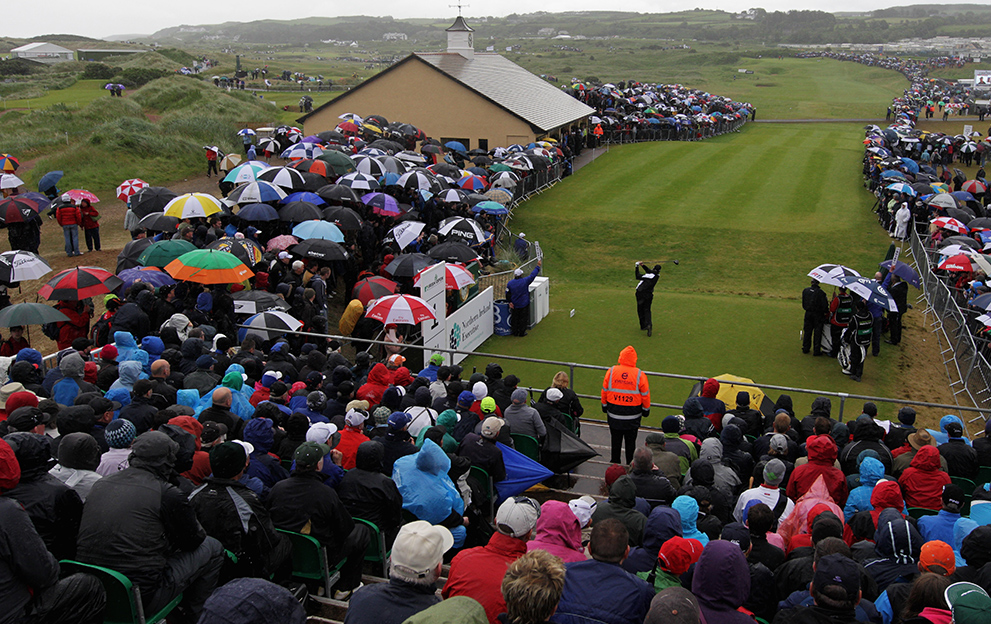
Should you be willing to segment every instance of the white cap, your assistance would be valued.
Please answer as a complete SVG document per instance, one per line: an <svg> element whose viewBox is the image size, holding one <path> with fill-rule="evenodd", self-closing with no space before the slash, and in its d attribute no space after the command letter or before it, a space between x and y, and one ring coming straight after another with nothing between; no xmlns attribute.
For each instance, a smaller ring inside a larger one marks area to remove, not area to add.
<svg viewBox="0 0 991 624"><path fill-rule="evenodd" d="M524 538L533 530L540 516L540 505L534 500L525 496L517 496L506 499L499 507L496 514L496 527L499 532L515 538Z"/></svg>
<svg viewBox="0 0 991 624"><path fill-rule="evenodd" d="M406 524L401 527L392 547L391 556L391 568L399 571L403 576L426 577L440 565L444 554L455 544L450 530L442 526L436 526L424 521L418 520Z"/></svg>
<svg viewBox="0 0 991 624"><path fill-rule="evenodd" d="M498 437L504 420L494 416L489 416L483 421L481 429L481 435L485 438L490 439L494 439Z"/></svg>
<svg viewBox="0 0 991 624"><path fill-rule="evenodd" d="M578 519L582 528L586 527L590 521L598 503L590 496L586 495L579 498L571 500L568 504L572 511Z"/></svg>
<svg viewBox="0 0 991 624"><path fill-rule="evenodd" d="M306 441L311 442L315 442L321 444L326 444L331 437L338 432L336 424L318 422L310 426L306 434Z"/></svg>
<svg viewBox="0 0 991 624"><path fill-rule="evenodd" d="M238 444L244 447L246 454L249 455L254 451L254 447L251 443L241 440L230 440L230 441Z"/></svg>
<svg viewBox="0 0 991 624"><path fill-rule="evenodd" d="M519 232L518 235L521 238L525 238L525 233L521 232Z"/></svg>
<svg viewBox="0 0 991 624"><path fill-rule="evenodd" d="M479 381L474 384L472 388L472 392L476 400L480 400L488 395L488 390L486 385L483 381Z"/></svg>
<svg viewBox="0 0 991 624"><path fill-rule="evenodd" d="M277 258L281 260L285 259L289 259L293 256L286 251L282 251L278 254Z"/></svg>
<svg viewBox="0 0 991 624"><path fill-rule="evenodd" d="M547 390L546 395L547 400L552 402L561 400L563 397L563 391L556 387L552 387Z"/></svg>
<svg viewBox="0 0 991 624"><path fill-rule="evenodd" d="M348 426L356 427L364 424L368 417L366 413L353 409L348 411L345 417L345 421Z"/></svg>
<svg viewBox="0 0 991 624"><path fill-rule="evenodd" d="M524 274L523 273L522 269L518 268L516 270L515 268L514 275L516 277L520 277Z"/></svg>
<svg viewBox="0 0 991 624"><path fill-rule="evenodd" d="M304 267L304 263L300 260L297 260L292 263L292 270L296 270L300 269Z"/></svg>

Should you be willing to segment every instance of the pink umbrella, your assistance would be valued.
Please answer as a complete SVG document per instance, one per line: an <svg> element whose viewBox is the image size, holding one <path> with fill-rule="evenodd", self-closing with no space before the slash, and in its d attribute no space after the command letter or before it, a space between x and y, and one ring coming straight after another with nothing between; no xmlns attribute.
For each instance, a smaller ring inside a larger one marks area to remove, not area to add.
<svg viewBox="0 0 991 624"><path fill-rule="evenodd" d="M299 243L299 240L293 236L287 235L280 235L269 240L266 249L269 251L279 250L281 251L286 249L291 246Z"/></svg>
<svg viewBox="0 0 991 624"><path fill-rule="evenodd" d="M475 283L475 280L472 274L464 265L456 263L447 263L445 267L445 285L447 290L459 290ZM427 269L422 269L414 278L414 285L418 285L422 272Z"/></svg>
<svg viewBox="0 0 991 624"><path fill-rule="evenodd" d="M427 302L421 298L410 295L391 295L370 302L366 313L366 317L378 320L384 324L416 324L426 320L434 320L435 316Z"/></svg>
<svg viewBox="0 0 991 624"><path fill-rule="evenodd" d="M88 199L92 205L100 201L98 197L90 191L81 189L74 189L62 194L67 195L77 204L83 199Z"/></svg>

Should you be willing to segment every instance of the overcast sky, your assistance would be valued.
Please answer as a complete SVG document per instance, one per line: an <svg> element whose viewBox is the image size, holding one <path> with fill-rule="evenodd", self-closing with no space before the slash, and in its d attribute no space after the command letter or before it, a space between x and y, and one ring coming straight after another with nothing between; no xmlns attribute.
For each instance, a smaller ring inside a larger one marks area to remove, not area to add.
<svg viewBox="0 0 991 624"><path fill-rule="evenodd" d="M8 0L0 11L0 35L19 38L55 33L72 33L98 38L120 34L150 34L160 29L185 24L206 24L263 19L294 19L347 10L349 15L360 13L392 16L396 18L421 17L452 17L456 15L455 0L427 0L419 2L404 0L378 0L362 12L360 4L321 2L273 2L269 0L240 0L236 2L189 0L169 0L157 2L145 0L48 0L39 4L22 0ZM830 11L859 11L910 4L911 0L900 2L849 0L770 0L762 1L740 0L709 0L693 5L667 0L627 0L619 5L605 5L599 0L542 0L539 4L528 0L501 0L494 2L474 2L463 0L467 6L463 12L467 18L477 15L502 16L513 13L528 13L537 9L549 12L610 9L641 12L665 13L698 7L736 12L759 6L768 10L816 9ZM955 0L960 3L985 4L983 0Z"/></svg>

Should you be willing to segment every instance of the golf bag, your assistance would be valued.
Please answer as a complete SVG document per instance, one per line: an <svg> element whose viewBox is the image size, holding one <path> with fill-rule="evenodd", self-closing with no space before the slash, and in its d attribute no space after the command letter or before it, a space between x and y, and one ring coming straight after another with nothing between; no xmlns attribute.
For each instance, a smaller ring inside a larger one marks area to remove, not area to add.
<svg viewBox="0 0 991 624"><path fill-rule="evenodd" d="M850 375L852 372L852 359L853 349L859 349L862 362L866 357L866 348L862 346L843 341L839 350L837 357L842 369L843 374Z"/></svg>

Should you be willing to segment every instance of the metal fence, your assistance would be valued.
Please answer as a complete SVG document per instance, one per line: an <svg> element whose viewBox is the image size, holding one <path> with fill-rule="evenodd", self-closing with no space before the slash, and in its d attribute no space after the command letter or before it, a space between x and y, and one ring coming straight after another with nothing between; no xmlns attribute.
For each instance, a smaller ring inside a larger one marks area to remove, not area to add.
<svg viewBox="0 0 991 624"><path fill-rule="evenodd" d="M923 293L918 300L927 302L924 312L924 326L929 327L938 340L942 360L955 398L964 395L973 405L985 410L991 409L991 370L984 347L985 341L976 340L972 331L975 327L975 314L960 306L955 295L958 291L932 270L938 263L936 250L927 246L917 230L913 228L909 239L916 269L921 279ZM967 422L986 422L987 413L978 413Z"/></svg>

